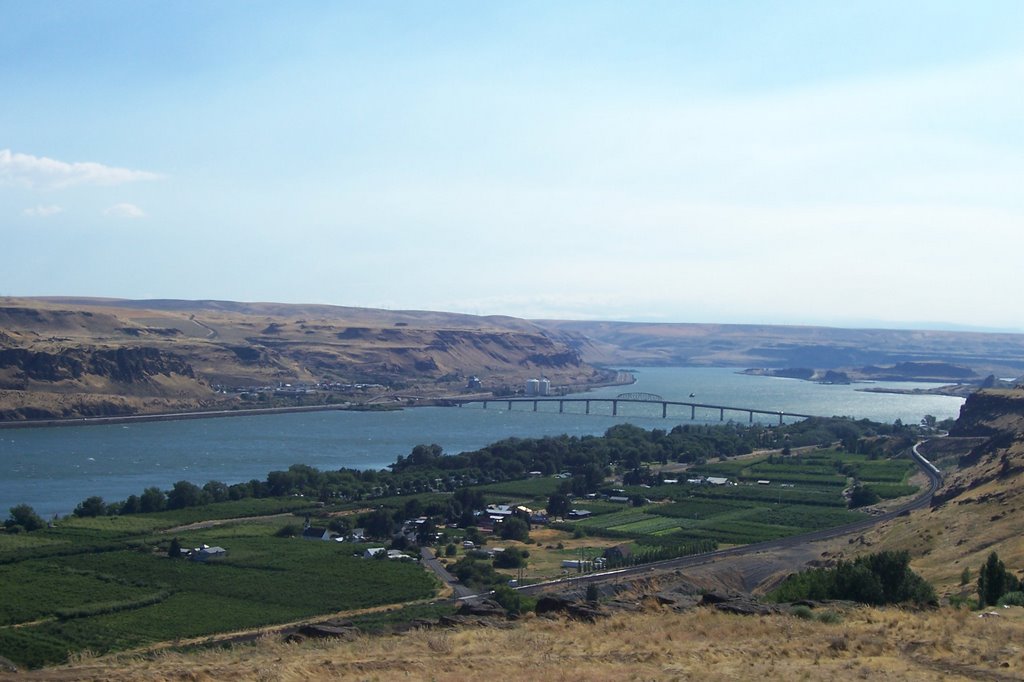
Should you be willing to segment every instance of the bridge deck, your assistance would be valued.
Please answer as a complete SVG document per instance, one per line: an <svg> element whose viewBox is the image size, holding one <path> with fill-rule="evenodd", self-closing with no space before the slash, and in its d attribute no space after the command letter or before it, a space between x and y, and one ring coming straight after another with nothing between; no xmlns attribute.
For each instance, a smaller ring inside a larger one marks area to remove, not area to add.
<svg viewBox="0 0 1024 682"><path fill-rule="evenodd" d="M761 414L782 417L791 417L801 419L814 418L818 416L792 412L684 401L655 400L628 398L580 398L558 397L518 397L516 398L481 398L450 401L454 404L461 406L466 404L481 403L486 407L487 403L497 402L509 404L510 408L513 403L524 403L533 404L535 409L538 403L558 403L562 406L566 403L598 403L611 403L614 410L619 403L644 404L652 404L662 406L663 417L665 418L668 406L679 406L690 407L691 411L697 408L724 411L742 412L750 414Z"/></svg>

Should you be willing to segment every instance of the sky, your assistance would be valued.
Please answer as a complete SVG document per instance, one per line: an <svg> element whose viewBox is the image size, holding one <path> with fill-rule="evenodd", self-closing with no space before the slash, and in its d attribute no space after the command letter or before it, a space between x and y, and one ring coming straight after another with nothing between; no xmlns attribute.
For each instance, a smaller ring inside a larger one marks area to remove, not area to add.
<svg viewBox="0 0 1024 682"><path fill-rule="evenodd" d="M1024 1L865 1L473 2L0 1L0 296L47 295L271 301L572 319L1024 330L1020 265L1024 246Z"/></svg>

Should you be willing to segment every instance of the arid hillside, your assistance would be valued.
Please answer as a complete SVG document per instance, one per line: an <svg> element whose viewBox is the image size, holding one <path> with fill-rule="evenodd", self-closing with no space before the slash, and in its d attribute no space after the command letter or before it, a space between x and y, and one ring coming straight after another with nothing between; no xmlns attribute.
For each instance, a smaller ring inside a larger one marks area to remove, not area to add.
<svg viewBox="0 0 1024 682"><path fill-rule="evenodd" d="M507 317L479 317L431 312L374 310L338 307L204 301L132 301L97 299L5 299L0 302L0 418L8 420L128 414L236 406L240 398L231 391L262 388L262 400L286 398L306 404L449 395L475 390L506 392L520 390L528 378L547 377L554 386L582 386L608 381L610 374L585 364L577 352L532 323ZM481 386L470 389L468 381L475 375Z"/></svg>
<svg viewBox="0 0 1024 682"><path fill-rule="evenodd" d="M923 330L855 329L803 326L678 323L646 323L548 320L537 322L550 330L560 332L566 342L576 347L586 362L614 364L735 366L749 368L796 368L846 371L853 379L923 379L943 381L980 381L993 372L997 377L1018 377L1024 374L1024 334L959 332ZM924 363L914 371L900 372L908 366L901 363ZM937 375L929 376L937 368L941 370Z"/></svg>
<svg viewBox="0 0 1024 682"><path fill-rule="evenodd" d="M953 433L965 445L951 462L943 452L943 440L933 443L934 450L925 446L924 451L941 463L945 457L952 469L934 498L930 509L914 513L907 523L890 522L865 537L867 546L876 549L909 549L914 556L913 567L932 581L942 596L973 596L974 581L961 585L962 572L966 567L976 579L978 569L992 550L1019 576L1024 569L1024 538L1020 531L1024 516L1024 390L979 391L966 400Z"/></svg>

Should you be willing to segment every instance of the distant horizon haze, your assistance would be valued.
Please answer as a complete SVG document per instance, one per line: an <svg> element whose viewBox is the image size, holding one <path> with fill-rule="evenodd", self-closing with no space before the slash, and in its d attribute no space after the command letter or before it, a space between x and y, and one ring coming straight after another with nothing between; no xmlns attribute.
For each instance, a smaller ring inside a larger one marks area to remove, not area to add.
<svg viewBox="0 0 1024 682"><path fill-rule="evenodd" d="M1018 258L1024 251L1024 96L1024 1L703 2L515 1L499 3L275 3L267 0L157 3L55 0L0 3L0 88L9 95L0 111L0 238L5 249L0 294L60 295L84 291L136 299L164 297L309 302L544 318L1022 331Z"/></svg>

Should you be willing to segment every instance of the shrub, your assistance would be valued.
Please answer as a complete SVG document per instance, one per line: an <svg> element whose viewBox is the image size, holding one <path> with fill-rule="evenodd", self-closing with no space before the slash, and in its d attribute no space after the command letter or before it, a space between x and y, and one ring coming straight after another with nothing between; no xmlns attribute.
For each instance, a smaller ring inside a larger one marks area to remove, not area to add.
<svg viewBox="0 0 1024 682"><path fill-rule="evenodd" d="M813 618L813 614L811 608L805 605L800 604L793 607L790 612L793 615L801 619L809 619Z"/></svg>
<svg viewBox="0 0 1024 682"><path fill-rule="evenodd" d="M787 578L769 597L777 601L795 601L803 599L840 599L875 605L902 603L911 603L921 606L938 604L933 587L910 569L908 553L887 551L857 558L853 561L840 561L834 569L812 569Z"/></svg>
<svg viewBox="0 0 1024 682"><path fill-rule="evenodd" d="M285 538L298 536L302 534L302 529L298 524L290 523L283 526L277 531L275 532L275 536Z"/></svg>
<svg viewBox="0 0 1024 682"><path fill-rule="evenodd" d="M1000 606L1024 606L1024 592L1020 591L1011 591L1013 592L1008 592L1001 596L997 603Z"/></svg>
<svg viewBox="0 0 1024 682"><path fill-rule="evenodd" d="M827 610L817 614L817 620L822 623L829 624L837 624L842 621L842 617L840 613L832 610Z"/></svg>
<svg viewBox="0 0 1024 682"><path fill-rule="evenodd" d="M492 597L499 604L511 615L517 615L522 612L522 602L520 594L517 591L506 585L499 585L495 587Z"/></svg>

